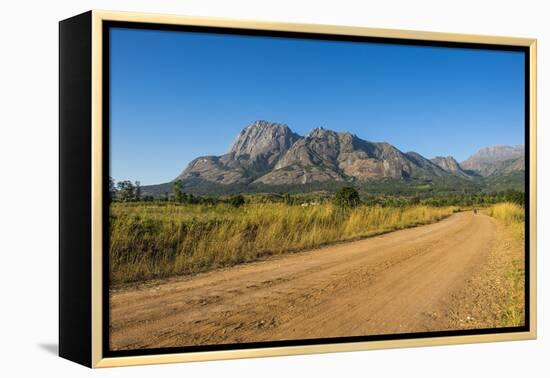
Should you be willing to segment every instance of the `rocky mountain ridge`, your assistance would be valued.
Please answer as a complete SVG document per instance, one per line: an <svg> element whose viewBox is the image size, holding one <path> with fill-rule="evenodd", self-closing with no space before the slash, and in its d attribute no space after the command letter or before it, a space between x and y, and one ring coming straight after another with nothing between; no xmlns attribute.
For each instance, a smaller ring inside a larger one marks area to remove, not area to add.
<svg viewBox="0 0 550 378"><path fill-rule="evenodd" d="M190 162L176 180L196 180L224 185L299 185L317 182L367 182L387 180L428 179L452 177L469 180L477 176L488 176L497 173L525 170L523 146L493 146L482 149L460 164L451 156L428 159L415 152L403 152L386 142L373 142L362 139L350 132L338 132L318 127L303 137L295 133L285 124L259 120L245 127L237 136L226 154L219 156L201 156Z"/></svg>
<svg viewBox="0 0 550 378"><path fill-rule="evenodd" d="M262 121L256 121L242 130L233 143L228 153L220 156L202 156L193 160L177 178L181 180L196 178L222 184L240 184L259 183L271 185L292 184L328 181L362 181L388 179L404 179L416 176L442 176L453 174L415 152L404 153L388 143L366 141L348 132L338 132L321 128L313 129L307 136L300 136L292 131L287 125Z"/></svg>

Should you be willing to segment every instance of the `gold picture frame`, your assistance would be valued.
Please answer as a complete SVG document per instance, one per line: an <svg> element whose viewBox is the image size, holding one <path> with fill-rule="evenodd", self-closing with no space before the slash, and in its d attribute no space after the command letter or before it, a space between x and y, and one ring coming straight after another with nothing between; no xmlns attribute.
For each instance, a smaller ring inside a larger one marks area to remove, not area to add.
<svg viewBox="0 0 550 378"><path fill-rule="evenodd" d="M536 212L537 208L536 97L536 56L537 44L536 39L371 28L363 27L267 22L198 17L93 10L60 23L60 76L61 178L62 194L66 199L61 203L60 258L60 355L64 357L91 367L106 367L275 356L456 344L536 339L536 281ZM103 95L105 22L123 22L141 24L178 25L236 29L395 39L406 41L420 41L485 45L518 46L528 50L529 120L529 194L529 235L525 235L529 242L529 293L528 298L529 329L521 332L466 335L307 345L157 354L110 357L104 355L104 255L103 241L104 223L104 147L105 136L103 130L105 100ZM72 171L64 151L79 153L64 147L67 143L74 143L75 136L89 144L89 149L81 152L90 152L87 179L81 184L90 191L72 194L63 190L64 180L71 176ZM84 206L88 212L80 215L89 217L89 223L75 224L67 208L89 194ZM83 77L82 72L67 73L70 62L75 62L74 54L79 54L85 74L89 69L89 77ZM77 133L75 122L89 121L89 126L77 136L68 133ZM69 232L87 234L86 238L65 241ZM75 253L84 250L84 258L70 257L68 252ZM79 83L83 96L78 96L74 91L75 82ZM87 345L77 352L78 339ZM75 106L84 110L78 114L70 113ZM79 302L74 299L80 289L82 297ZM70 227L81 227L78 231ZM84 312L90 315L82 318Z"/></svg>

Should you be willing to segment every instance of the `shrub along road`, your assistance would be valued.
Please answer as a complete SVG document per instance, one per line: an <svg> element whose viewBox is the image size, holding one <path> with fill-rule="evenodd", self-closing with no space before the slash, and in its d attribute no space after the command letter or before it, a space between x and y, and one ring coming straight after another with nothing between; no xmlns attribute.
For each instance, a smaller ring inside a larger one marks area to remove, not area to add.
<svg viewBox="0 0 550 378"><path fill-rule="evenodd" d="M191 276L153 282L140 287L119 289L111 292L110 344L113 350L264 341L430 331L456 328L456 319L450 315L453 293L462 292L470 279L487 263L491 250L497 241L498 222L486 215L463 211L437 223L394 232L364 240L334 245L310 251L274 257L267 260Z"/></svg>

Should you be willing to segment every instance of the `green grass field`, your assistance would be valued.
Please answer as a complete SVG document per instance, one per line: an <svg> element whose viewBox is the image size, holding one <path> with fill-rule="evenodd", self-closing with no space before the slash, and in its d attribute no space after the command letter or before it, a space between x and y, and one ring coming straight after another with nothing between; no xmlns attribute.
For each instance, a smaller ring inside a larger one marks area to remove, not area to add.
<svg viewBox="0 0 550 378"><path fill-rule="evenodd" d="M267 256L314 248L331 243L361 238L440 220L456 211L457 207L437 207L421 206L387 207L362 205L352 209L340 209L329 203L305 207L280 203L249 204L239 207L221 203L214 205L133 202L135 203L113 203L110 208L110 276L112 285L116 285L178 275L184 275L256 260Z"/></svg>

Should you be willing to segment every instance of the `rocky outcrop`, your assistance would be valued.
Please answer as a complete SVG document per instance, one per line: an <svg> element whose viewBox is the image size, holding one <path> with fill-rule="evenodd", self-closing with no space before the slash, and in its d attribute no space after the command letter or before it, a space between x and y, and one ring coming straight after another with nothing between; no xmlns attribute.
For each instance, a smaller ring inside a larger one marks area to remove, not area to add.
<svg viewBox="0 0 550 378"><path fill-rule="evenodd" d="M444 157L438 156L431 159L432 162L441 168L445 171L466 178L472 177L468 173L464 171L458 162L451 156Z"/></svg>
<svg viewBox="0 0 550 378"><path fill-rule="evenodd" d="M300 137L291 131L287 125L262 121L256 121L242 130L234 141L228 153L221 156L204 156L193 160L188 166L177 178L183 180L189 178L200 178L205 180L223 184L248 183L272 169L280 158Z"/></svg>

